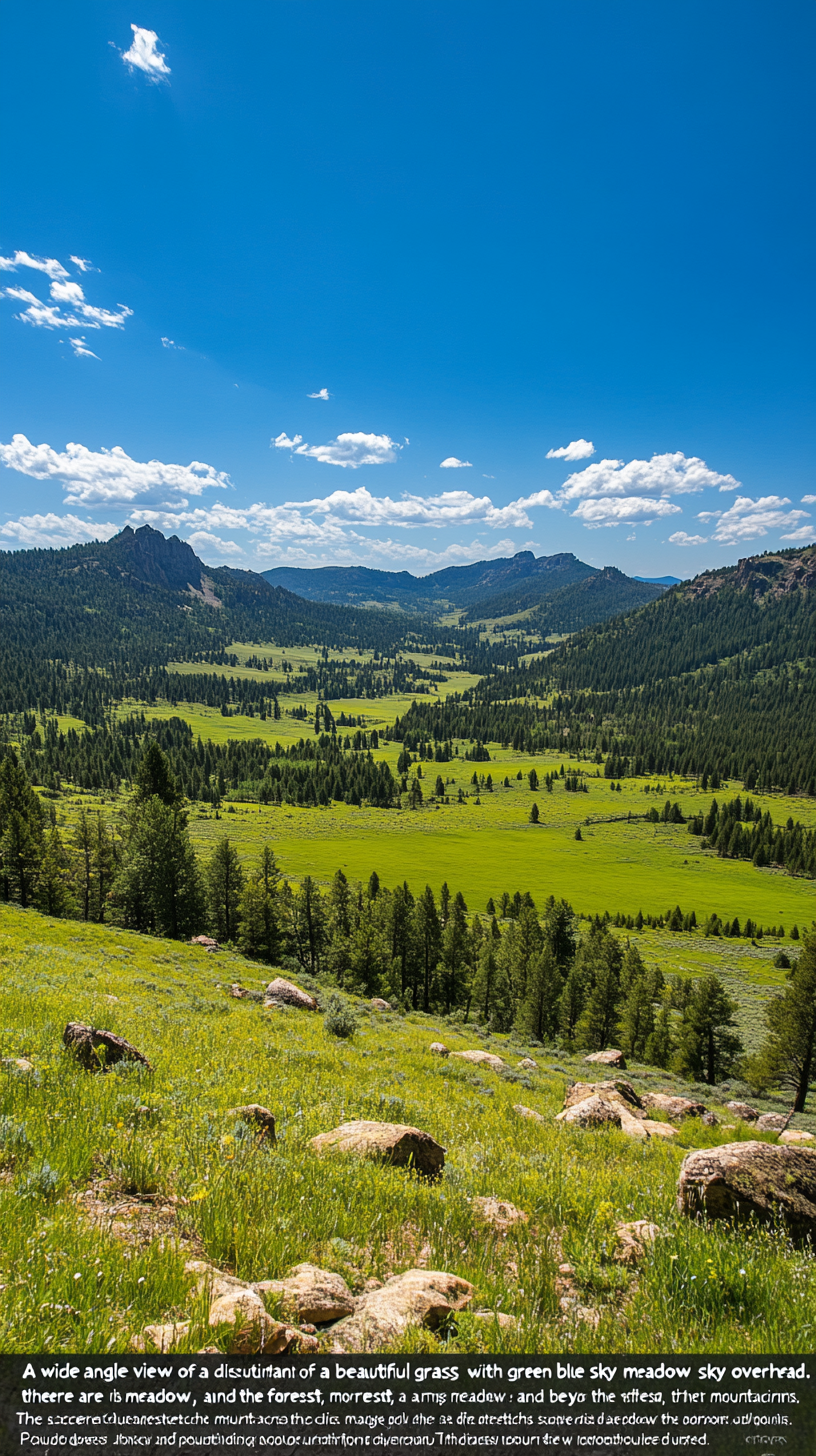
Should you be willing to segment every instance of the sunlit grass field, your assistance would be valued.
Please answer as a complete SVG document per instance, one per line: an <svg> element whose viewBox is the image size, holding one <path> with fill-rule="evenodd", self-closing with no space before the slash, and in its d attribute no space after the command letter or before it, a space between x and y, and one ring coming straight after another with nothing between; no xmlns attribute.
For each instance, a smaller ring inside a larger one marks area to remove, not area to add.
<svg viewBox="0 0 816 1456"><path fill-rule="evenodd" d="M753 1134L686 1123L676 1140L635 1144L618 1132L587 1134L554 1125L567 1080L586 1072L579 1059L417 1014L405 1019L358 1004L360 1029L349 1042L326 1036L319 1014L263 1010L257 1002L231 1000L222 988L233 980L258 989L271 973L230 953L209 957L201 949L3 907L0 918L2 1132L0 1349L124 1351L147 1323L191 1315L190 1349L214 1342L182 1269L185 1257L202 1256L244 1278L273 1278L305 1259L342 1273L354 1288L418 1264L457 1273L475 1285L474 1307L511 1313L521 1323L507 1330L465 1314L448 1334L410 1333L401 1349L571 1351L810 1352L816 1320L816 1281L812 1256L789 1247L779 1233L696 1226L676 1214L674 1196L678 1166L688 1148ZM448 1149L444 1177L434 1185L406 1173L343 1157L315 1158L309 1138L357 1116L403 1122L425 1129ZM123 1034L149 1057L155 1071L133 1068L95 1075L81 1071L61 1049L62 1029L73 1018ZM654 1220L664 1233L636 1273L612 1259L616 1220ZM528 1215L530 1223L502 1238L484 1232L470 1200L481 1194L507 1198ZM278 1147L265 1150L245 1136L230 1109L247 1101L267 1105L278 1119ZM485 1045L505 1058L511 1077L432 1057L427 1047L438 1038L454 1049ZM560 1307L555 1271L562 1259L572 1263L582 1316ZM710 950L692 937L644 937L644 950L666 944L692 961ZM640 1088L672 1087L674 1077L637 1067L630 1073ZM522 1119L512 1110L520 1102L544 1115L543 1125ZM540 1069L525 1074L511 1069L531 1049ZM705 1097L716 1110L728 1092L706 1089ZM30 1059L34 1071L16 1068L14 1058ZM756 982L773 974L760 959Z"/></svg>

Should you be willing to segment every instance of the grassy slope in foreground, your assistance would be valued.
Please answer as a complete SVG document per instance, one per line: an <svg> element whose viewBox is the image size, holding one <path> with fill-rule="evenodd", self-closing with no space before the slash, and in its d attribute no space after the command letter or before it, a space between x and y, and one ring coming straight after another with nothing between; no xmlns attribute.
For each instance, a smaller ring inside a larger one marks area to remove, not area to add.
<svg viewBox="0 0 816 1456"><path fill-rule="evenodd" d="M429 1056L428 1043L441 1036L454 1050L474 1044L475 1034L422 1015L406 1019L361 1008L361 1030L350 1044L325 1037L319 1016L294 1011L266 1013L256 1003L229 1000L215 982L258 984L261 968L226 954L213 959L194 948L3 908L0 926L4 1004L2 1055L31 1058L34 1075L4 1067L2 1078L6 1174L0 1184L3 1302L0 1349L71 1352L124 1350L145 1323L202 1310L190 1304L182 1259L197 1252L247 1278L274 1277L307 1258L344 1274L354 1286L421 1263L469 1278L476 1286L475 1306L508 1311L524 1321L517 1335L463 1316L447 1350L797 1352L811 1349L816 1306L814 1257L789 1247L778 1234L692 1225L674 1211L678 1164L688 1147L751 1134L687 1125L675 1141L636 1145L619 1133L585 1135L555 1126L566 1080L546 1052L535 1052L541 1068L520 1084ZM445 1175L436 1186L400 1172L345 1158L318 1160L308 1148L308 1138L354 1116L403 1121L425 1128L448 1148ZM93 1076L79 1070L60 1049L66 1020L82 1019L124 1034L149 1056L155 1068ZM611 1261L613 1223L626 1218L650 1218L665 1231L635 1278ZM531 1216L528 1229L494 1240L477 1227L470 1199L490 1194L509 1199ZM278 1118L280 1145L267 1152L237 1138L229 1108L251 1100L268 1105ZM562 1257L574 1264L582 1302L599 1312L597 1328L564 1315L555 1293L555 1268ZM436 1337L421 1331L406 1338L399 1348L439 1350ZM493 1037L490 1044L512 1067L524 1048ZM672 1077L634 1070L636 1085L671 1086ZM520 1101L547 1117L544 1125L520 1119L511 1108ZM199 1323L190 1336L194 1350L212 1339ZM581 1064L558 1053L558 1064L576 1077Z"/></svg>

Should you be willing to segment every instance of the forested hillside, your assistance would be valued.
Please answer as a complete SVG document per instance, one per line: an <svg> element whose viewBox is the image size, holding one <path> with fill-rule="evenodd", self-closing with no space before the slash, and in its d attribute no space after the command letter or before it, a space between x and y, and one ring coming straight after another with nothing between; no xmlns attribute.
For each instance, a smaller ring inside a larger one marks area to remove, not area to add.
<svg viewBox="0 0 816 1456"><path fill-rule="evenodd" d="M468 609L465 620L472 622L497 618L527 610L526 626L537 629L545 638L548 634L570 634L619 614L633 611L659 597L664 589L659 585L644 583L628 577L614 567L606 567L601 571L589 573L577 580L564 585L558 585L558 580L536 578L506 592L479 602Z"/></svg>
<svg viewBox="0 0 816 1456"><path fill-rule="evenodd" d="M748 787L782 788L816 794L816 700L814 614L816 595L816 547L748 559L674 588L643 609L579 633L546 656L510 672L489 677L460 699L435 706L415 703L395 729L396 737L443 740L465 733L531 750L562 747L603 762L611 779L646 772L693 774L716 784L725 776L740 777Z"/></svg>

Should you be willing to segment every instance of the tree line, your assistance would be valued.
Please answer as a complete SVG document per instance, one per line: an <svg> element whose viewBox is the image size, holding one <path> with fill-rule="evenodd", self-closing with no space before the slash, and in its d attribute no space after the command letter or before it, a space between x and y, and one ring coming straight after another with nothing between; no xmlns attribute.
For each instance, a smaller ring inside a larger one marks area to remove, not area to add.
<svg viewBox="0 0 816 1456"><path fill-rule="evenodd" d="M659 967L646 965L636 945L614 935L607 916L594 916L583 929L569 902L550 897L540 911L529 893L507 898L501 918L493 903L485 916L470 913L462 893L428 887L415 896L406 883L389 891L374 872L365 888L351 883L340 869L325 892L308 875L297 890L282 878L269 845L246 871L228 837L221 838L202 864L189 836L187 813L168 759L154 738L147 741L136 772L133 797L118 842L100 814L82 813L73 834L73 864L14 751L7 751L0 763L0 894L6 900L56 916L77 916L149 934L184 940L206 931L260 963L295 968L325 983L362 996L386 995L398 1007L453 1015L497 1032L515 1031L531 1041L593 1052L615 1043L634 1061L673 1069L698 1081L716 1082L740 1066L744 1048L735 1027L737 1006L716 974L693 979L665 977ZM774 1011L767 1045L753 1067L754 1077L780 1081L789 1071L782 1012ZM791 972L791 994L801 1014L803 980L813 973L813 938L805 935L804 951ZM814 1070L808 1061L805 1091ZM816 1023L816 994L810 1019Z"/></svg>

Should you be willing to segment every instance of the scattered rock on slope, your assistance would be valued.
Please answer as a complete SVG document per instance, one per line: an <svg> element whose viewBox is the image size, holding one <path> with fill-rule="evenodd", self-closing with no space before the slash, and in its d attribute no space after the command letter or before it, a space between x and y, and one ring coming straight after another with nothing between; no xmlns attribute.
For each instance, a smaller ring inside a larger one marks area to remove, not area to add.
<svg viewBox="0 0 816 1456"><path fill-rule="evenodd" d="M518 1062L518 1069L525 1070L538 1070L538 1064L533 1058L525 1057Z"/></svg>
<svg viewBox="0 0 816 1456"><path fill-rule="evenodd" d="M474 1197L471 1201L475 1211L482 1221L499 1232L504 1233L516 1224L529 1222L529 1216L507 1201L498 1199L494 1197Z"/></svg>
<svg viewBox="0 0 816 1456"><path fill-rule="evenodd" d="M647 1245L652 1244L661 1232L658 1226L645 1220L639 1220L631 1222L617 1224L615 1229L618 1245L614 1257L617 1262L626 1263L634 1263L644 1257Z"/></svg>
<svg viewBox="0 0 816 1456"><path fill-rule="evenodd" d="M496 1070L503 1068L505 1064L501 1057L481 1049L451 1052L451 1056L473 1064L487 1065Z"/></svg>
<svg viewBox="0 0 816 1456"><path fill-rule="evenodd" d="M734 1101L726 1102L726 1108L733 1114L745 1121L756 1121L759 1116L758 1110L743 1101Z"/></svg>
<svg viewBox="0 0 816 1456"><path fill-rule="evenodd" d="M646 1109L662 1113L672 1119L683 1119L689 1117L703 1117L708 1110L701 1102L665 1092L651 1092L643 1095L642 1104Z"/></svg>
<svg viewBox="0 0 816 1456"><path fill-rule="evenodd" d="M147 1058L126 1040L110 1032L76 1022L68 1022L63 1033L63 1044L87 1070L98 1071L124 1060L136 1061L153 1070Z"/></svg>
<svg viewBox="0 0 816 1456"><path fill-rule="evenodd" d="M623 1053L619 1049L609 1048L589 1055L584 1058L585 1063L595 1063L609 1066L621 1069L626 1069L627 1064Z"/></svg>
<svg viewBox="0 0 816 1456"><path fill-rule="evenodd" d="M816 1234L816 1149L775 1145L752 1141L696 1150L683 1159L678 1180L677 1205L681 1212L692 1217L702 1212L710 1218L741 1219L752 1215L766 1221L778 1211L795 1237L804 1237Z"/></svg>
<svg viewBox="0 0 816 1456"><path fill-rule="evenodd" d="M540 1112L520 1104L515 1104L512 1109L520 1116L525 1119L540 1123L545 1123L546 1119Z"/></svg>
<svg viewBox="0 0 816 1456"><path fill-rule="evenodd" d="M608 1101L621 1103L633 1116L643 1109L643 1104L631 1082L621 1077L602 1082L590 1083L576 1082L567 1088L563 1106L567 1108L593 1096L599 1096Z"/></svg>
<svg viewBox="0 0 816 1456"><path fill-rule="evenodd" d="M314 1011L318 1009L317 1001L313 997L291 982L281 977L277 977L267 985L264 1006L287 1005L302 1009Z"/></svg>
<svg viewBox="0 0 816 1456"><path fill-rule="evenodd" d="M311 1140L312 1149L320 1153L327 1150L345 1152L386 1162L397 1167L412 1166L418 1173L432 1177L438 1176L444 1166L445 1149L427 1133L411 1126L363 1120L344 1124Z"/></svg>
<svg viewBox="0 0 816 1456"><path fill-rule="evenodd" d="M259 1139L271 1144L276 1143L276 1120L274 1115L270 1110L259 1104L249 1104L233 1108L233 1114L256 1129Z"/></svg>
<svg viewBox="0 0 816 1456"><path fill-rule="evenodd" d="M816 1143L816 1138L812 1133L798 1129L785 1129L779 1135L779 1143L789 1145Z"/></svg>
<svg viewBox="0 0 816 1456"><path fill-rule="evenodd" d="M454 1313L463 1310L472 1299L473 1285L447 1272L413 1269L387 1281L382 1287L362 1297L354 1314L340 1322L333 1330L332 1353L372 1352L394 1342L410 1327L424 1326L433 1330L439 1328Z"/></svg>
<svg viewBox="0 0 816 1456"><path fill-rule="evenodd" d="M389 1011L392 1009L390 1003L383 999L378 997L373 997L369 1003L373 1009L381 1011Z"/></svg>
<svg viewBox="0 0 816 1456"><path fill-rule="evenodd" d="M355 1312L356 1301L341 1276L308 1263L296 1265L286 1279L262 1281L253 1285L258 1293L281 1299L285 1315L300 1324L307 1323L318 1325L343 1318Z"/></svg>
<svg viewBox="0 0 816 1456"><path fill-rule="evenodd" d="M756 1130L763 1131L769 1131L784 1132L787 1127L789 1119L787 1116L773 1112L760 1115L755 1124Z"/></svg>
<svg viewBox="0 0 816 1456"><path fill-rule="evenodd" d="M449 1048L444 1044L440 1042L434 1042L430 1044L429 1050L432 1054L447 1058L450 1054Z"/></svg>

